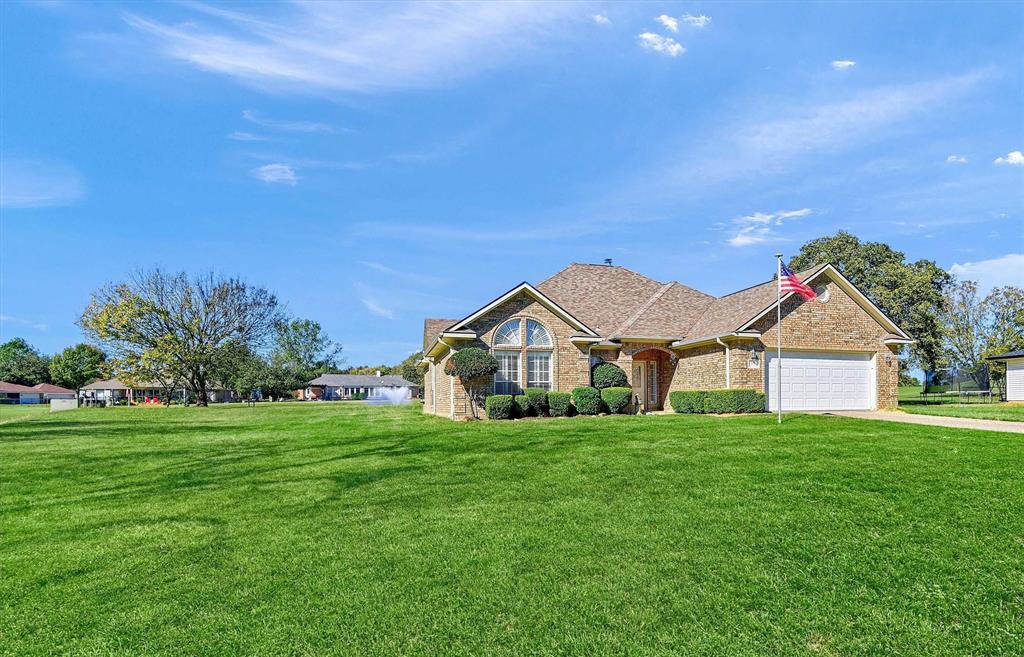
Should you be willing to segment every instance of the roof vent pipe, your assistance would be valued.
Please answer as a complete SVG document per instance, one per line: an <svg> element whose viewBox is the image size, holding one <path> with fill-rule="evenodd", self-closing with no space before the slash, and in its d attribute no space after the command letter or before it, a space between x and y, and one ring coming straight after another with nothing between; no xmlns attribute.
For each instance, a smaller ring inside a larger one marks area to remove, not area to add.
<svg viewBox="0 0 1024 657"><path fill-rule="evenodd" d="M608 266L611 266L613 261L612 260L611 258L605 258L604 260L604 264Z"/></svg>

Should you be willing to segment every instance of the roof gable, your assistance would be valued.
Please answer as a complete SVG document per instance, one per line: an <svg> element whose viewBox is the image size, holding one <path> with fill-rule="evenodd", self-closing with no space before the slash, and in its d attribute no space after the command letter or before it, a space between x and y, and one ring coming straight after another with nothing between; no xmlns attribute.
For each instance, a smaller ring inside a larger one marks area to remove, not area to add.
<svg viewBox="0 0 1024 657"><path fill-rule="evenodd" d="M809 284L821 276L826 276L834 282L879 324L896 335L906 340L912 339L875 304L833 266L829 264L825 264L806 271L806 275L798 275L802 281ZM773 298L768 305L738 328L739 331L745 330L775 307L776 303ZM795 293L787 293L780 298L784 302ZM776 282L772 281L768 284L774 292Z"/></svg>
<svg viewBox="0 0 1024 657"><path fill-rule="evenodd" d="M589 335L598 335L594 331L558 303L527 282L523 282L497 298L446 329L445 331L458 331L464 329L471 323L491 310L521 293L525 293L541 304L572 327Z"/></svg>

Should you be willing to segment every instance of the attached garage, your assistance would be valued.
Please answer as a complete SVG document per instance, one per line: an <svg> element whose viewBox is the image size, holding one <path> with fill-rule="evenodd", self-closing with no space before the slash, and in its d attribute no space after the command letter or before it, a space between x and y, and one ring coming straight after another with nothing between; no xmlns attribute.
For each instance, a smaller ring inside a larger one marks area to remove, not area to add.
<svg viewBox="0 0 1024 657"><path fill-rule="evenodd" d="M868 410L875 409L876 376L874 355L826 352L807 352L783 351L781 361L782 411ZM774 352L767 352L766 386L769 411L778 411L779 378L779 360Z"/></svg>

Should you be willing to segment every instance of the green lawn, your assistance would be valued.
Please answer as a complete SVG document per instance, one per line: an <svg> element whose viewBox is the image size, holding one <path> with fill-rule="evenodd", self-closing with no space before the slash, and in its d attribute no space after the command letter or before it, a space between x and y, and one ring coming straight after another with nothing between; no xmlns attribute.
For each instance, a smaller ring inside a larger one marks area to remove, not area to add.
<svg viewBox="0 0 1024 657"><path fill-rule="evenodd" d="M976 400L969 400L962 402L946 402L938 403L922 400L920 394L921 386L904 386L899 389L899 408L903 411L916 414L1014 421L1024 422L1024 403L1016 402L1000 402L986 403Z"/></svg>
<svg viewBox="0 0 1024 657"><path fill-rule="evenodd" d="M589 418L497 423L456 423L420 415L416 407L384 408L356 404L300 403L256 407L91 409L42 415L0 425L0 649L5 655L847 655L1019 655L1024 653L1024 446L1019 436L817 416L788 416L780 430L772 416L725 418L674 416Z"/></svg>

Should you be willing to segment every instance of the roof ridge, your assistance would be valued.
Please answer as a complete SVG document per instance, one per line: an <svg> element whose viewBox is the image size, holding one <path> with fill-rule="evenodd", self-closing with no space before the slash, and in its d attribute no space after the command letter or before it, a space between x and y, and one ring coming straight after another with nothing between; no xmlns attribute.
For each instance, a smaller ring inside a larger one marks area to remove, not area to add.
<svg viewBox="0 0 1024 657"><path fill-rule="evenodd" d="M622 334L631 326L651 307L677 282L671 281L665 284L658 290L627 319L613 334Z"/></svg>

